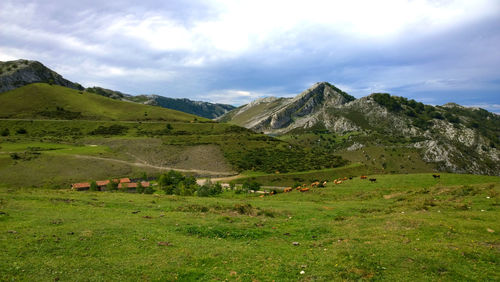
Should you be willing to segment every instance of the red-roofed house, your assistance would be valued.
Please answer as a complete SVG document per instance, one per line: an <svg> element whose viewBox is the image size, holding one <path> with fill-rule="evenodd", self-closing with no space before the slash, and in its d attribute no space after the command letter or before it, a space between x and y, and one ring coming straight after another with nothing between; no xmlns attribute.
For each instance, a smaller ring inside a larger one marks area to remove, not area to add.
<svg viewBox="0 0 500 282"><path fill-rule="evenodd" d="M88 190L90 187L90 183L86 183L88 182L84 183L76 183L72 184L72 189L80 191L84 190Z"/></svg>
<svg viewBox="0 0 500 282"><path fill-rule="evenodd" d="M122 183L129 183L132 181L128 178L121 178L119 182Z"/></svg>

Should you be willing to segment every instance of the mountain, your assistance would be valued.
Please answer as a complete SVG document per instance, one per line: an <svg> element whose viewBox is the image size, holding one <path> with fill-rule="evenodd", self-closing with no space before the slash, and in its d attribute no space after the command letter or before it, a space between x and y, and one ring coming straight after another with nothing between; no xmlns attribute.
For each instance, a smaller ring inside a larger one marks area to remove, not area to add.
<svg viewBox="0 0 500 282"><path fill-rule="evenodd" d="M214 119L234 109L235 107L231 105L189 100L185 98L170 98L157 95L139 95L135 96L112 90L99 87L92 87L85 90L94 93L117 100L129 101L171 109L180 111L192 114L211 119Z"/></svg>
<svg viewBox="0 0 500 282"><path fill-rule="evenodd" d="M0 93L15 89L22 86L33 83L42 82L58 85L79 90L85 89L80 84L72 82L63 78L62 76L46 67L38 61L22 60L23 59L14 61L0 62Z"/></svg>
<svg viewBox="0 0 500 282"><path fill-rule="evenodd" d="M69 88L57 85L52 85L45 83L33 83L0 94L0 118L19 119L50 119L71 120L75 119L86 120L105 120L148 121L152 120L161 121L167 121L190 122L195 120L204 121L210 121L203 118L179 111L135 103L110 99L96 94Z"/></svg>
<svg viewBox="0 0 500 282"><path fill-rule="evenodd" d="M376 93L357 99L326 82L320 82L293 98L279 98L271 97L259 99L236 109L218 119L221 121L243 126L258 132L275 135L292 136L298 140L310 133L324 133L347 137L339 143L318 142L336 152L346 152L350 154L357 152L366 152L367 147L383 147L388 150L402 149L406 152L416 150L421 161L435 166L438 170L465 173L500 174L500 157L498 149L500 145L500 116L482 109L465 107L452 103L441 106L425 105L416 101L383 93ZM381 158L388 158L383 153Z"/></svg>
<svg viewBox="0 0 500 282"><path fill-rule="evenodd" d="M121 100L166 108L183 112L211 119L214 119L236 108L231 105L188 100L190 99L181 99L169 98L157 95L140 95L136 96L96 86L94 87L85 88L78 84L65 79L59 74L43 65L41 62L21 59L20 60L0 62L0 93L15 89L28 84L42 82L66 87L78 90L85 90L90 93L94 93L103 96L117 100Z"/></svg>

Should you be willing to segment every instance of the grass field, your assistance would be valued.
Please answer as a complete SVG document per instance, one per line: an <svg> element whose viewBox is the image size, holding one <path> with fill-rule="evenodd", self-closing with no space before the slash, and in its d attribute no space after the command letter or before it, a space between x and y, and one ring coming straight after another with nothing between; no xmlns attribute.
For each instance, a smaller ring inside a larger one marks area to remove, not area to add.
<svg viewBox="0 0 500 282"><path fill-rule="evenodd" d="M500 279L500 178L488 176L443 174L437 181L429 174L410 174L406 175L378 175L376 184L356 178L339 185L316 189L307 193L294 192L261 198L250 194L235 194L229 190L218 197L208 198L97 192L76 192L65 190L0 188L0 280L59 280L63 281L142 280L219 280L264 281L313 280L326 281L367 279L395 281L424 280L456 281L471 280L494 281Z"/></svg>
<svg viewBox="0 0 500 282"><path fill-rule="evenodd" d="M0 118L55 119L65 120L70 119L109 120L156 120L189 122L194 120L203 121L209 121L208 119L177 111L153 106L149 106L136 103L115 100L91 93L76 90L56 85L51 85L44 83L34 83L0 94Z"/></svg>

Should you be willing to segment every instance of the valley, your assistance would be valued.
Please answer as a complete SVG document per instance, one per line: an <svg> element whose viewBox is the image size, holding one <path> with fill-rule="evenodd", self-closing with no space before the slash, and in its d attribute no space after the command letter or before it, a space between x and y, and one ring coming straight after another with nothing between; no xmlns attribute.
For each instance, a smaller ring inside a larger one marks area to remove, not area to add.
<svg viewBox="0 0 500 282"><path fill-rule="evenodd" d="M84 88L37 64L38 73L23 69L30 65L22 60L19 74L11 64L2 81L10 82L0 94L0 246L0 280L100 281L105 280L219 280L266 281L271 277L279 281L412 280L499 280L500 233L500 158L498 154L499 116L480 109L470 109L455 105L431 106L388 94L378 93L357 99L328 83L318 83L293 98L263 98L237 108L216 104L201 104L188 100L129 95L100 87ZM148 191L112 183L119 178L147 181ZM203 110L204 117L148 102L150 98L194 111ZM70 189L74 183L85 183L86 190ZM104 187L96 187L95 180L110 180ZM12 83L20 77L30 77L29 81Z"/></svg>

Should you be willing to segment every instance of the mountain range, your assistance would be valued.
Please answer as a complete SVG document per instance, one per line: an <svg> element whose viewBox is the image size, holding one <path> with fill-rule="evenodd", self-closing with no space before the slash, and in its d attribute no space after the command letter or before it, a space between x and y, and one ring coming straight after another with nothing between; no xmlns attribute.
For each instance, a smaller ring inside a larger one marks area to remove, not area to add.
<svg viewBox="0 0 500 282"><path fill-rule="evenodd" d="M284 136L291 135L300 136L311 132L336 134L350 137L344 142L333 146L335 151L363 151L366 146L380 146L416 149L423 161L433 163L440 170L460 172L499 174L500 168L499 143L500 129L500 117L483 109L465 107L451 103L440 106L433 106L385 93L376 93L357 99L353 97L327 82L320 82L292 98L281 98L273 97L261 98L228 113L217 120L227 122L267 134Z"/></svg>
<svg viewBox="0 0 500 282"><path fill-rule="evenodd" d="M156 106L180 111L211 119L216 118L235 108L231 105L205 102L201 101L194 101L187 99L180 99L164 97L159 95L138 95L136 96L96 86L85 88L81 85L65 79L59 74L43 65L41 62L21 59L13 61L0 62L0 93L15 89L28 84L42 82L72 88L78 90L83 90L114 99Z"/></svg>
<svg viewBox="0 0 500 282"><path fill-rule="evenodd" d="M500 117L483 109L465 107L452 103L439 106L426 105L417 101L384 93L376 93L357 99L327 82L317 83L293 98L270 97L259 99L237 108L228 105L169 98L156 95L141 95L135 96L99 87L83 88L80 84L69 81L36 61L18 60L0 63L0 113L2 118L81 119L122 120L169 120L196 121L197 117L179 112L160 111L160 106L200 116L198 121L207 122L203 117L244 127L258 133L274 136L298 148L304 148L320 157L339 155L348 160L390 172L413 172L433 170L466 173L500 175L499 137L500 133ZM32 102L19 104L20 100Z"/></svg>

